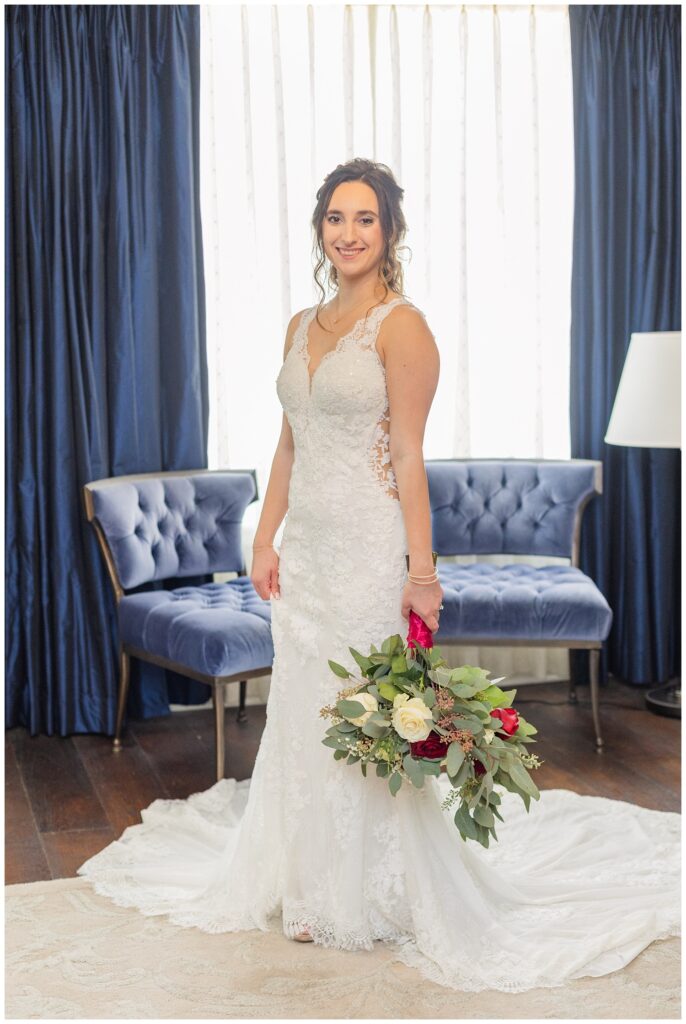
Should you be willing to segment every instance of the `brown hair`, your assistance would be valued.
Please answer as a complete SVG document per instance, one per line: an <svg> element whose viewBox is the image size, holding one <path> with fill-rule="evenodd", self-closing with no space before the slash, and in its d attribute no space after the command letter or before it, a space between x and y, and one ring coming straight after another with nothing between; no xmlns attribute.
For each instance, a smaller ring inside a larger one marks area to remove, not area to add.
<svg viewBox="0 0 686 1024"><path fill-rule="evenodd" d="M385 286L384 301L390 289L403 296L403 268L398 254L400 249L410 249L405 245L400 245L406 233L407 227L401 204L405 190L399 186L392 172L385 164L362 158L355 158L343 164L340 164L326 176L316 195L317 202L313 214L311 223L315 234L313 253L316 259L314 278L322 294L317 310L317 322L322 326L318 314L327 292L319 278L327 259L324 249L322 234L322 225L331 197L337 186L343 182L357 180L363 181L373 189L377 197L381 227L385 242L384 250L379 270L379 278ZM328 273L329 284L336 286L338 276L336 267L331 263Z"/></svg>

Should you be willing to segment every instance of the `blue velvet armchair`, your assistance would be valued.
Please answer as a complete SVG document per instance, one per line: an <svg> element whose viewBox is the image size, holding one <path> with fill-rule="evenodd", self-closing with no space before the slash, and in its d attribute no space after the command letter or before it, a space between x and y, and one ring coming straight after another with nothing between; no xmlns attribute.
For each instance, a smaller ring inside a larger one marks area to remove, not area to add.
<svg viewBox="0 0 686 1024"><path fill-rule="evenodd" d="M87 517L95 529L114 590L118 610L120 679L113 749L119 750L129 685L131 656L148 661L208 684L212 688L215 728L217 780L224 777L225 762L223 685L240 681L238 720L245 720L246 679L271 673L273 658L270 603L260 598L246 572L241 545L242 520L246 507L259 496L254 470L187 470L113 477L86 483L82 490ZM216 572L238 572L237 577L224 583L211 582L198 586L180 586L170 590L148 589L129 594L125 591L156 581Z"/></svg>
<svg viewBox="0 0 686 1024"><path fill-rule="evenodd" d="M426 461L432 520L433 547L439 556L495 554L568 557L569 564L553 564L537 567L520 562L500 566L477 560L474 564L438 563L439 578L445 594L435 644L450 642L486 646L557 646L586 649L589 653L590 688L596 751L604 749L599 717L598 671L600 651L612 625L612 611L596 584L578 568L579 543L582 513L589 500L602 493L602 463L595 460L439 459ZM570 676L569 699L575 703L576 695Z"/></svg>

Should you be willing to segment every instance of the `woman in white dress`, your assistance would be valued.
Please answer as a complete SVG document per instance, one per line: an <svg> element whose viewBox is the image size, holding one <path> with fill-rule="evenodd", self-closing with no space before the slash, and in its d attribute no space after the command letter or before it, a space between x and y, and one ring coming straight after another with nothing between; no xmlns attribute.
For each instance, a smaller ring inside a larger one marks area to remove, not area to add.
<svg viewBox="0 0 686 1024"><path fill-rule="evenodd" d="M157 800L142 812L142 822L78 868L99 893L145 914L167 914L173 923L212 932L279 928L288 937L354 951L371 950L375 941L388 942L396 958L438 983L460 990L519 991L618 970L655 939L679 934L679 815L563 790L544 790L528 814L516 795L502 791L503 823L489 849L462 841L442 800L450 788L447 778L428 778L421 791L406 784L392 797L386 780L338 762L322 742L328 722L319 709L333 702L343 683L328 667L329 658L356 671L349 647L365 652L391 633L406 636L411 608L436 632L443 592L434 572L428 490L422 451L423 433L440 372L437 346L422 312L404 297L398 250L405 233L401 189L385 165L355 159L334 169L319 190L312 222L320 250L315 280L328 260L333 299L295 314L288 327L276 389L285 414L255 539L251 577L260 596L271 601L274 658L264 731L250 780L225 779L185 800ZM272 544L285 516L279 552Z"/></svg>

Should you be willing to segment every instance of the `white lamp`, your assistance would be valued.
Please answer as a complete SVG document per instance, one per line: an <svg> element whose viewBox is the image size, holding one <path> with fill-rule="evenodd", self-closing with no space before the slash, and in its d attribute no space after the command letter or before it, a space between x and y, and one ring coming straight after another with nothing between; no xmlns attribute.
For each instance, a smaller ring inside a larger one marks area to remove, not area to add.
<svg viewBox="0 0 686 1024"><path fill-rule="evenodd" d="M632 333L628 350L604 441L610 444L643 447L676 448L681 447L681 331L666 332L644 332ZM646 703L653 711L674 716L680 716L681 695L679 682L654 688L646 694Z"/></svg>
<svg viewBox="0 0 686 1024"><path fill-rule="evenodd" d="M681 331L632 333L628 350L604 441L611 444L644 447L679 448L681 444L680 389L681 371Z"/></svg>

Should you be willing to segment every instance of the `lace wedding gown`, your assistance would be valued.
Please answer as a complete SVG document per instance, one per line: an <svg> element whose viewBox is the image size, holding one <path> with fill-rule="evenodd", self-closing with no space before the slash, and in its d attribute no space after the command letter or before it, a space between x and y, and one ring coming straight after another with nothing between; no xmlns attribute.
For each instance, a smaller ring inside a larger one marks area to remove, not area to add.
<svg viewBox="0 0 686 1024"><path fill-rule="evenodd" d="M148 915L167 914L173 924L213 932L279 928L289 937L307 927L318 944L354 951L372 950L375 939L391 943L394 959L417 968L428 979L459 990L524 990L618 970L656 938L679 934L679 815L558 789L543 790L528 814L519 798L500 787L504 821L489 849L460 839L450 811L439 806L450 787L446 776L428 778L422 790L405 783L393 798L384 779L339 762L321 741L330 721L318 714L347 683L330 672L329 657L356 671L348 646L364 652L390 634L408 635L399 600L406 576L406 534L388 448L388 411L384 369L375 347L380 322L405 298L396 298L357 323L322 360L310 380L307 332L316 308L305 311L275 384L292 428L295 448L286 521L280 548L280 600L271 599L274 658L264 731L250 780L225 779L185 800L156 800L142 812L142 821L78 868L100 894Z"/></svg>

